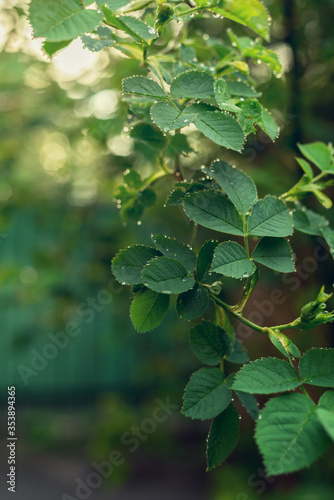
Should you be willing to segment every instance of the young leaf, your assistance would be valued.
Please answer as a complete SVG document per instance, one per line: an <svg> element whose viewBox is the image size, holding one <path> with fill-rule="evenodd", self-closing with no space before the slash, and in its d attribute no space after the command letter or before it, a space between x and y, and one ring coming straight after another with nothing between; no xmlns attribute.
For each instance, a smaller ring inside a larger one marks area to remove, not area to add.
<svg viewBox="0 0 334 500"><path fill-rule="evenodd" d="M242 367L236 375L235 381L232 387L233 390L238 390L253 394L268 394L292 390L301 385L298 375L292 366L285 361L280 359L268 357L253 361Z"/></svg>
<svg viewBox="0 0 334 500"><path fill-rule="evenodd" d="M253 208L248 221L248 232L250 236L260 236L283 237L290 236L293 232L292 221L285 203L281 200L272 196L266 196L266 197L258 201Z"/></svg>
<svg viewBox="0 0 334 500"><path fill-rule="evenodd" d="M225 197L217 192L209 191L203 191L187 195L184 200L184 208L185 212L190 219L199 224L210 229L230 234L239 235L243 235L243 226L241 217L231 202Z"/></svg>
<svg viewBox="0 0 334 500"><path fill-rule="evenodd" d="M241 171L221 160L216 160L210 167L206 169L206 173L216 180L218 183L226 193L238 211L244 214L257 202L257 192L256 187L252 179Z"/></svg>
<svg viewBox="0 0 334 500"><path fill-rule="evenodd" d="M190 70L179 75L173 80L171 86L170 91L173 97L186 98L190 98L201 99L210 98L214 96L213 82L213 77L210 75L202 71Z"/></svg>
<svg viewBox="0 0 334 500"><path fill-rule="evenodd" d="M299 365L299 372L303 382L312 385L326 387L334 387L334 349L318 348L312 348L305 353L301 359Z"/></svg>
<svg viewBox="0 0 334 500"><path fill-rule="evenodd" d="M185 267L188 273L190 273L194 271L196 263L196 256L190 247L177 241L175 239L160 235L151 235L152 240L154 244L161 253L166 257L177 260L179 262Z"/></svg>
<svg viewBox="0 0 334 500"><path fill-rule="evenodd" d="M29 15L35 38L41 37L46 38L48 42L59 42L71 40L94 30L101 21L103 16L94 9L84 9L83 5L78 0L57 0L57 3L53 0L31 0L29 8Z"/></svg>
<svg viewBox="0 0 334 500"><path fill-rule="evenodd" d="M186 292L179 295L177 299L176 308L178 317L189 321L195 319L203 314L207 308L209 304L209 295L207 290L201 287L196 283L194 287L190 290Z"/></svg>
<svg viewBox="0 0 334 500"><path fill-rule="evenodd" d="M239 364L243 364L248 362L248 354L246 349L241 343L238 339L235 338L232 342L230 346L230 348L226 357L226 360L231 363Z"/></svg>
<svg viewBox="0 0 334 500"><path fill-rule="evenodd" d="M255 264L249 260L249 258L244 248L236 242L230 241L222 243L216 248L212 264L211 271L230 277L237 279L247 278L255 272L256 268Z"/></svg>
<svg viewBox="0 0 334 500"><path fill-rule="evenodd" d="M154 248L147 247L142 245L134 245L122 250L115 256L112 262L112 272L118 281L125 285L142 284L141 273L145 265L153 258L160 255L160 252Z"/></svg>
<svg viewBox="0 0 334 500"><path fill-rule="evenodd" d="M198 254L196 268L196 277L199 283L211 284L215 281L217 281L215 276L210 273L210 270L213 258L214 252L218 244L217 241L210 240L205 242L201 248Z"/></svg>
<svg viewBox="0 0 334 500"><path fill-rule="evenodd" d="M197 129L201 131L204 135L217 144L226 148L241 152L244 141L244 134L242 129L236 119L226 113L207 111L198 114L194 122Z"/></svg>
<svg viewBox="0 0 334 500"><path fill-rule="evenodd" d="M144 268L142 272L142 280L145 286L160 293L169 294L177 294L185 292L194 286L195 282L194 278L187 275L187 271L181 263L173 259L165 257L158 257L148 262L148 263Z"/></svg>
<svg viewBox="0 0 334 500"><path fill-rule="evenodd" d="M210 429L207 442L207 472L221 464L233 451L237 445L239 433L239 414L231 403L224 411L213 420Z"/></svg>
<svg viewBox="0 0 334 500"><path fill-rule="evenodd" d="M143 76L135 76L124 79L122 83L123 87L123 93L133 93L138 95L151 97L154 98L165 98L166 96L164 91L154 80L147 78Z"/></svg>
<svg viewBox="0 0 334 500"><path fill-rule="evenodd" d="M301 152L306 158L317 166L321 171L326 172L334 173L334 165L331 166L332 160L332 154L328 147L324 143L320 142L313 142L315 143L303 144L305 145L297 144Z"/></svg>
<svg viewBox="0 0 334 500"><path fill-rule="evenodd" d="M334 230L328 227L322 227L321 229L323 237L330 248L330 251L333 258L334 258Z"/></svg>
<svg viewBox="0 0 334 500"><path fill-rule="evenodd" d="M307 175L308 179L312 180L314 176L312 168L310 164L305 160L301 158L296 157L296 160L305 173Z"/></svg>
<svg viewBox="0 0 334 500"><path fill-rule="evenodd" d="M216 80L214 84L214 92L217 103L221 109L225 109L225 105L227 101L231 98L231 93L228 85L224 79L220 78L220 79Z"/></svg>
<svg viewBox="0 0 334 500"><path fill-rule="evenodd" d="M202 368L193 374L188 384L185 389L184 398L184 402L182 410L183 414L194 419L206 420L215 417L224 410L229 405L231 398L231 392L224 380L224 374L217 368Z"/></svg>
<svg viewBox="0 0 334 500"><path fill-rule="evenodd" d="M279 58L276 52L265 47L258 45L256 46L249 46L244 49L243 53L244 57L251 57L257 64L259 60L260 61L267 65L273 72L275 74L279 74L282 70L282 66L280 62Z"/></svg>
<svg viewBox="0 0 334 500"><path fill-rule="evenodd" d="M158 293L152 290L146 289L142 289L133 299L130 310L130 316L134 326L138 332L147 332L157 327L163 319L169 307L169 296L164 294Z"/></svg>
<svg viewBox="0 0 334 500"><path fill-rule="evenodd" d="M73 40L66 40L68 41L56 42L52 42L44 41L42 45L43 49L44 52L50 57L51 57L56 53L61 50L67 47L72 41Z"/></svg>
<svg viewBox="0 0 334 500"><path fill-rule="evenodd" d="M317 418L316 407L312 400L303 394L295 393L281 395L270 400L263 409L256 425L255 437L264 461L268 477L296 471L311 464L328 448L330 441Z"/></svg>
<svg viewBox="0 0 334 500"><path fill-rule="evenodd" d="M259 97L261 94L259 93L247 84L247 83L235 80L231 80L227 82L230 92L232 96L243 97L251 97L251 98L255 97Z"/></svg>
<svg viewBox="0 0 334 500"><path fill-rule="evenodd" d="M275 121L269 112L263 106L262 109L262 117L258 124L263 131L274 141L278 137L279 133L279 128Z"/></svg>
<svg viewBox="0 0 334 500"><path fill-rule="evenodd" d="M228 352L230 343L228 337L223 329L211 322L207 321L203 321L191 329L190 334L190 344L191 348L200 361L207 365L214 366L218 364L222 358Z"/></svg>
<svg viewBox="0 0 334 500"><path fill-rule="evenodd" d="M309 209L302 208L304 209L298 209L293 212L293 224L295 229L302 232L307 234L321 236L322 234L322 228L324 228L328 225L328 221L324 217L317 213Z"/></svg>
<svg viewBox="0 0 334 500"><path fill-rule="evenodd" d="M323 406L330 410L330 411L334 412L334 391L327 391L319 398L318 405L319 406Z"/></svg>
<svg viewBox="0 0 334 500"><path fill-rule="evenodd" d="M273 345L285 356L289 358L294 357L301 358L301 353L297 346L285 335L278 330L268 329L269 338Z"/></svg>
<svg viewBox="0 0 334 500"><path fill-rule="evenodd" d="M147 44L148 42L157 38L158 34L154 28L148 25L142 20L135 17L126 15L120 16L114 16L110 10L103 5L102 6L102 10L105 16L107 23L112 26L123 31L133 38L137 43Z"/></svg>
<svg viewBox="0 0 334 500"><path fill-rule="evenodd" d="M284 273L294 272L295 268L291 248L287 240L283 238L264 237L260 241L252 253L252 259L257 262L276 271Z"/></svg>
<svg viewBox="0 0 334 500"><path fill-rule="evenodd" d="M333 441L334 441L334 412L328 410L328 409L320 407L321 408L317 408L316 413L319 420L323 428Z"/></svg>

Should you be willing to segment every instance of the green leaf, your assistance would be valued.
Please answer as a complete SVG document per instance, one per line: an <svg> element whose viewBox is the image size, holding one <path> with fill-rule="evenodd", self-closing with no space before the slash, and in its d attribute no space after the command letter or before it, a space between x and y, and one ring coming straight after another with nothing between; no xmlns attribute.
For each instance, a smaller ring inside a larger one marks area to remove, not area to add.
<svg viewBox="0 0 334 500"><path fill-rule="evenodd" d="M334 230L328 227L322 227L321 229L323 237L330 248L330 251L333 258L334 258Z"/></svg>
<svg viewBox="0 0 334 500"><path fill-rule="evenodd" d="M302 208L304 209L298 209L293 212L293 222L294 228L304 233L312 235L322 236L322 230L328 225L328 221L324 217L317 213L309 209Z"/></svg>
<svg viewBox="0 0 334 500"><path fill-rule="evenodd" d="M276 52L267 48L260 46L255 46L251 47L246 47L243 52L244 57L249 57L253 58L254 62L258 63L260 61L267 65L273 72L274 74L278 74L282 72L282 67L278 56Z"/></svg>
<svg viewBox="0 0 334 500"><path fill-rule="evenodd" d="M220 79L216 80L214 84L214 90L215 98L218 104L221 109L225 109L226 102L231 98L231 93L228 85L224 79L220 78Z"/></svg>
<svg viewBox="0 0 334 500"><path fill-rule="evenodd" d="M334 165L331 166L332 160L332 154L330 150L324 143L320 142L313 142L315 143L303 144L305 145L298 144L299 149L304 156L310 161L316 165L321 171L326 172L334 173Z"/></svg>
<svg viewBox="0 0 334 500"><path fill-rule="evenodd" d="M158 34L154 28L148 25L143 21L135 17L126 15L120 16L114 16L110 10L103 5L102 6L102 10L105 16L107 23L112 26L123 31L133 38L136 42L146 44L150 41L156 39L158 36Z"/></svg>
<svg viewBox="0 0 334 500"><path fill-rule="evenodd" d="M198 254L196 268L196 278L200 283L211 284L216 281L216 277L210 273L210 270L213 258L214 252L218 244L217 241L210 240L205 242L201 248Z"/></svg>
<svg viewBox="0 0 334 500"><path fill-rule="evenodd" d="M130 3L131 0L96 0L97 5L100 7L103 5L104 5L111 9L112 10L118 10Z"/></svg>
<svg viewBox="0 0 334 500"><path fill-rule="evenodd" d="M241 171L221 160L216 160L210 167L205 170L210 177L214 178L226 193L238 211L244 214L257 202L257 192L255 184L251 178Z"/></svg>
<svg viewBox="0 0 334 500"><path fill-rule="evenodd" d="M44 37L50 42L57 42L68 41L89 32L93 31L102 20L102 16L95 9L85 9L79 0L50 0L31 0L29 8L29 17L34 33L35 38Z"/></svg>
<svg viewBox="0 0 334 500"><path fill-rule="evenodd" d="M154 98L165 98L166 96L164 91L154 80L147 78L143 76L134 76L122 80L123 92L128 93L132 93L143 96L146 96Z"/></svg>
<svg viewBox="0 0 334 500"><path fill-rule="evenodd" d="M239 364L243 364L248 362L248 354L246 349L241 343L238 339L235 338L232 342L228 353L226 357L226 360L231 363Z"/></svg>
<svg viewBox="0 0 334 500"><path fill-rule="evenodd" d="M137 123L130 131L130 137L141 142L145 143L155 150L160 150L164 148L166 140L162 132L156 129L151 125L144 123Z"/></svg>
<svg viewBox="0 0 334 500"><path fill-rule="evenodd" d="M323 406L330 410L330 411L334 412L334 391L326 391L320 398L318 402L318 406Z"/></svg>
<svg viewBox="0 0 334 500"><path fill-rule="evenodd" d="M316 413L319 420L323 428L332 440L334 441L334 412L330 411L325 408L317 408Z"/></svg>
<svg viewBox="0 0 334 500"><path fill-rule="evenodd" d="M231 202L225 197L219 193L211 191L203 191L187 195L184 200L184 208L185 212L190 219L199 224L210 229L230 234L239 235L243 235L243 226L241 217Z"/></svg>
<svg viewBox="0 0 334 500"><path fill-rule="evenodd" d="M191 70L186 72L182 73L175 78L172 82L170 90L172 96L180 98L192 98L201 99L210 98L214 96L213 80L212 76L202 71Z"/></svg>
<svg viewBox="0 0 334 500"><path fill-rule="evenodd" d="M301 158L297 158L296 156L296 160L305 173L307 175L308 179L312 180L314 176L312 168L310 164L305 160Z"/></svg>
<svg viewBox="0 0 334 500"><path fill-rule="evenodd" d="M318 348L312 348L305 353L301 359L299 365L299 370L300 376L305 383L312 385L326 387L334 387L334 349Z"/></svg>
<svg viewBox="0 0 334 500"><path fill-rule="evenodd" d="M193 374L185 390L184 397L184 402L182 410L183 414L194 419L206 420L215 417L224 410L229 405L231 398L231 392L224 380L224 376L220 369L216 368L202 368Z"/></svg>
<svg viewBox="0 0 334 500"><path fill-rule="evenodd" d="M191 329L190 334L190 344L191 348L200 361L208 365L213 366L217 365L228 352L230 343L225 331L221 328L213 323L208 321L203 321Z"/></svg>
<svg viewBox="0 0 334 500"><path fill-rule="evenodd" d="M230 241L222 243L216 248L212 264L211 271L230 277L237 279L247 278L255 272L256 268L255 264L249 260L249 258L244 248L236 242Z"/></svg>
<svg viewBox="0 0 334 500"><path fill-rule="evenodd" d="M124 182L128 187L136 189L140 189L143 185L143 181L142 181L140 173L136 170L132 169L128 171L128 172L124 174Z"/></svg>
<svg viewBox="0 0 334 500"><path fill-rule="evenodd" d="M56 53L65 48L73 41L71 40L66 40L68 41L56 42L52 42L44 41L42 45L44 52L50 57L51 57Z"/></svg>
<svg viewBox="0 0 334 500"><path fill-rule="evenodd" d="M256 425L255 437L264 461L268 476L278 475L295 471L308 466L324 453L330 442L319 421L316 414L316 405L305 395L296 393L277 396L269 401L262 411Z"/></svg>
<svg viewBox="0 0 334 500"><path fill-rule="evenodd" d="M190 247L177 241L175 239L160 235L151 235L152 240L154 244L161 253L165 256L176 260L182 264L186 269L189 274L194 271L196 264L196 256Z"/></svg>
<svg viewBox="0 0 334 500"><path fill-rule="evenodd" d="M239 414L231 403L224 411L213 420L209 433L207 443L207 471L211 470L221 464L233 451L237 445L239 434Z"/></svg>
<svg viewBox="0 0 334 500"><path fill-rule="evenodd" d="M138 284L142 283L141 274L144 267L151 259L161 254L159 251L155 249L141 245L134 245L122 250L115 256L112 262L112 271L117 280L123 284L130 285Z"/></svg>
<svg viewBox="0 0 334 500"><path fill-rule="evenodd" d="M107 47L111 47L115 43L114 41L111 37L111 31L107 28L106 27L107 31L102 32L99 38L94 38L90 36L85 35L81 37L81 39L85 48L86 48L92 52L97 52Z"/></svg>
<svg viewBox="0 0 334 500"><path fill-rule="evenodd" d="M287 273L295 271L294 261L293 261L291 245L283 238L264 237L260 241L252 253L252 260L278 272Z"/></svg>
<svg viewBox="0 0 334 500"><path fill-rule="evenodd" d="M217 144L226 148L241 152L244 141L244 134L237 120L230 115L219 112L212 112L208 111L206 112L202 112L198 114L194 122L197 129L201 131L204 135Z"/></svg>
<svg viewBox="0 0 334 500"><path fill-rule="evenodd" d="M246 410L255 422L258 418L260 413L258 404L254 396L251 394L240 391L235 391L242 405Z"/></svg>
<svg viewBox="0 0 334 500"><path fill-rule="evenodd" d="M259 93L250 86L247 83L235 80L231 80L227 82L228 87L232 96L243 97L258 97L262 94Z"/></svg>
<svg viewBox="0 0 334 500"><path fill-rule="evenodd" d="M170 299L168 295L163 294L147 289L142 289L133 299L130 310L130 316L135 329L139 332L147 332L157 327L162 321L168 309Z"/></svg>
<svg viewBox="0 0 334 500"><path fill-rule="evenodd" d="M205 2L204 3L208 4L208 8L214 12L231 20L248 27L267 40L269 40L269 15L265 6L258 0L221 0L217 3ZM215 6L210 8L210 4ZM202 0L200 4L204 4Z"/></svg>
<svg viewBox="0 0 334 500"><path fill-rule="evenodd" d="M190 154L190 153L194 151L192 147L190 147L187 136L184 134L178 133L173 136L170 139L168 153L170 150L173 154L177 154L186 156Z"/></svg>
<svg viewBox="0 0 334 500"><path fill-rule="evenodd" d="M187 271L181 263L173 259L165 257L158 257L151 260L144 268L142 272L142 279L145 286L160 293L169 294L177 294L185 292L194 286L195 282L194 278L187 275Z"/></svg>
<svg viewBox="0 0 334 500"><path fill-rule="evenodd" d="M187 126L191 124L195 119L198 113L195 109L191 107L180 110L177 109L167 102L157 102L151 109L151 117L155 124L164 132L171 130L176 130ZM194 111L192 112L192 108Z"/></svg>
<svg viewBox="0 0 334 500"><path fill-rule="evenodd" d="M259 124L260 128L274 141L278 137L279 133L279 128L275 121L269 112L263 106L262 108L262 117L258 124Z"/></svg>
<svg viewBox="0 0 334 500"><path fill-rule="evenodd" d="M293 231L292 221L288 209L283 201L272 196L266 196L266 197L258 201L253 208L248 221L248 232L250 236L260 236L283 237L291 235Z"/></svg>
<svg viewBox="0 0 334 500"><path fill-rule="evenodd" d="M301 385L298 375L292 366L285 361L277 358L268 357L253 361L242 367L236 375L235 381L232 387L233 390L238 390L253 394L268 394L292 390Z"/></svg>
<svg viewBox="0 0 334 500"><path fill-rule="evenodd" d="M176 308L178 317L189 321L193 320L202 315L207 308L209 304L209 295L207 290L201 287L196 283L194 287L190 290L186 292L179 295L177 299Z"/></svg>

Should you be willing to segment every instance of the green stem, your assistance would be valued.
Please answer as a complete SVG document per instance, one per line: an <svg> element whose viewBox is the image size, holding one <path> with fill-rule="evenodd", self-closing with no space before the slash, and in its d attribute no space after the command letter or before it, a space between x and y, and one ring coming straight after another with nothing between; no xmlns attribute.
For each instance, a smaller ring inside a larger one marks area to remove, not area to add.
<svg viewBox="0 0 334 500"><path fill-rule="evenodd" d="M245 318L240 314L236 312L231 308L234 306L231 306L225 303L216 297L215 295L211 294L211 299L219 305L234 317L246 325L258 332L263 334L267 334L267 328L257 325L246 318Z"/></svg>
<svg viewBox="0 0 334 500"><path fill-rule="evenodd" d="M242 218L243 225L244 241L245 249L247 253L248 258L250 257L249 248L248 238L247 229L246 218L244 214L243 213Z"/></svg>

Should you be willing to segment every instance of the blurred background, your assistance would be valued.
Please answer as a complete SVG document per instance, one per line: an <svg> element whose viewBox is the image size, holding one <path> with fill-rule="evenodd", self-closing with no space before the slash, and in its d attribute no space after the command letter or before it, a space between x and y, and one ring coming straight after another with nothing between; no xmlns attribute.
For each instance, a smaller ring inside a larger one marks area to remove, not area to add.
<svg viewBox="0 0 334 500"><path fill-rule="evenodd" d="M193 230L177 207L162 207L173 183L165 180L158 185L158 202L144 213L140 221L123 224L114 195L125 171L133 165L145 176L155 169L155 153L129 139L124 123L129 112L121 97L121 79L138 71L137 64L110 48L96 54L83 49L80 41L74 42L50 62L41 52L40 41L31 41L31 31L23 14L27 4L18 0L0 0L0 283L0 388L2 445L0 473L4 478L7 472L5 439L6 435L7 386L16 385L17 399L18 469L16 498L20 500L84 498L126 500L176 499L235 500L290 500L333 500L334 485L333 476L334 457L331 450L309 470L279 478L266 479L259 454L252 438L254 422L243 412L240 445L224 466L208 475L205 471L205 440L209 424L184 418L179 412L184 387L192 371L201 367L188 346L189 323L178 320L173 309L156 332L137 335L128 317L130 292L112 279L110 261L120 248L133 243L149 243L151 233L165 233L189 244ZM273 19L271 44L280 56L284 70L281 79L273 79L262 64L252 67L253 75L265 92L262 102L272 111L282 130L279 140L273 144L261 138L250 138L243 153L232 160L253 176L261 193L281 194L297 180L300 172L295 159L296 143L318 140L329 142L334 138L334 33L332 27L334 8L332 0L266 0ZM331 287L333 265L324 242L299 233L292 238L299 265L297 275L289 276L262 272L260 285L246 310L255 322L275 324L293 320L304 303L314 298L323 282ZM312 346L334 346L334 337L330 326L292 334L302 351ZM252 359L259 354L274 355L274 349L267 340L243 330L239 332ZM193 132L189 140L197 141L207 163L227 153ZM204 21L207 32L223 39L229 22L213 19ZM184 175L191 177L203 160L192 154L183 160ZM268 306L268 298L272 289L283 290L283 305ZM93 474L102 462L110 467L101 485ZM218 236L205 229L198 231L195 249L207 238ZM226 279L227 300L234 301L240 292ZM315 386L310 391L316 400L320 393ZM320 208L332 222L334 213ZM193 20L191 28L195 33L200 21ZM2 480L2 498L6 498L6 486ZM308 206L319 206L310 198Z"/></svg>

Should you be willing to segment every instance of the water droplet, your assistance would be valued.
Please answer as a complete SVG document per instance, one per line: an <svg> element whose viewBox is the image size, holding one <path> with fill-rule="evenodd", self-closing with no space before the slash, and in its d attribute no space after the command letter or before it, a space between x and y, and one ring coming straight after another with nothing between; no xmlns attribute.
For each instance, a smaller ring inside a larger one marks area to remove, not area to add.
<svg viewBox="0 0 334 500"><path fill-rule="evenodd" d="M142 223L141 221L138 221L137 224L138 225L140 226Z"/></svg>
<svg viewBox="0 0 334 500"><path fill-rule="evenodd" d="M150 27L148 31L150 33L148 34L155 35L156 35L156 30L152 27Z"/></svg>
<svg viewBox="0 0 334 500"><path fill-rule="evenodd" d="M187 278L185 277L181 279L182 282L186 282L187 280Z"/></svg>

